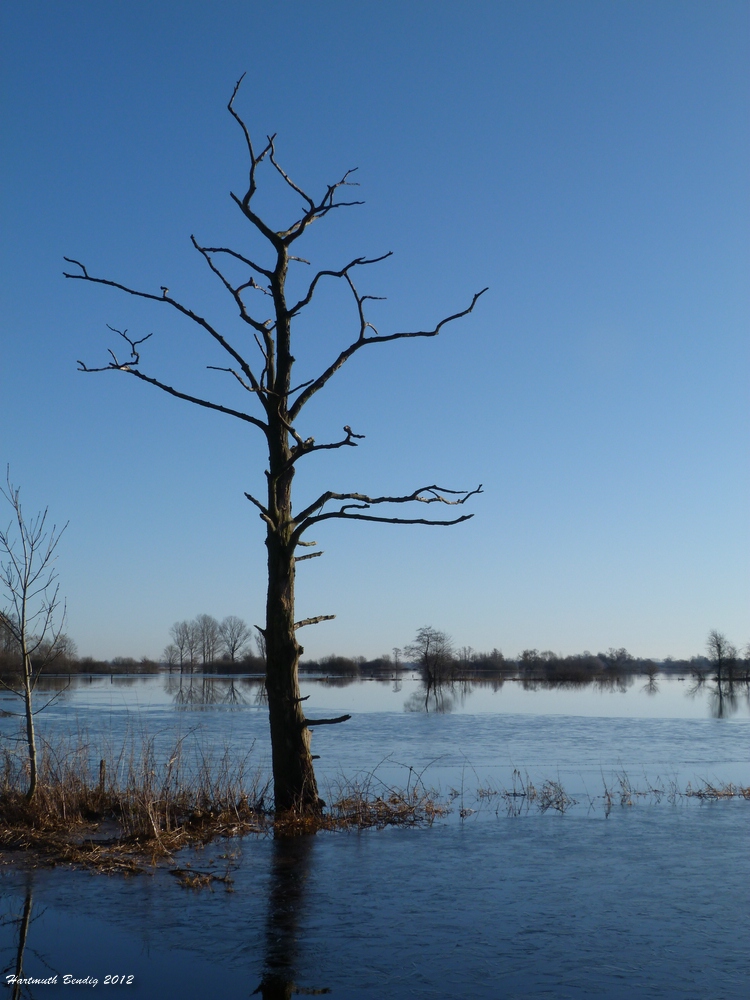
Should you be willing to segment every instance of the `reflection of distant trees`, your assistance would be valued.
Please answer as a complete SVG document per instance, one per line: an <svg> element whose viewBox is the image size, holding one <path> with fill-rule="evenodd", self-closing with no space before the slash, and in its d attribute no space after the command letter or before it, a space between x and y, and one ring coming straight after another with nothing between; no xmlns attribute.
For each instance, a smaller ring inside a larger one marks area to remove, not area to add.
<svg viewBox="0 0 750 1000"><path fill-rule="evenodd" d="M439 683L429 680L422 680L419 689L411 693L404 704L404 711L411 712L431 712L439 714L446 714L463 705L473 689L472 683L466 680L456 680Z"/></svg>
<svg viewBox="0 0 750 1000"><path fill-rule="evenodd" d="M265 689L261 679L249 678L221 677L203 674L172 674L165 676L164 691L170 695L176 708L185 711L192 711L215 707L240 708L247 706L253 699L258 705L257 695Z"/></svg>
<svg viewBox="0 0 750 1000"><path fill-rule="evenodd" d="M708 686L709 696L709 706L713 717L719 719L728 718L736 714L743 699L750 707L750 685L744 680L729 679L722 681L717 680Z"/></svg>
<svg viewBox="0 0 750 1000"><path fill-rule="evenodd" d="M687 696L693 698L699 695L705 695L712 717L719 719L728 718L737 713L743 700L750 709L750 682L743 678L738 680L732 679L719 681L718 679L708 680L702 674L694 677L693 681L687 691Z"/></svg>
<svg viewBox="0 0 750 1000"><path fill-rule="evenodd" d="M357 676L348 676L326 676L315 679L317 683L325 687L336 688L343 688L348 687L362 680Z"/></svg>
<svg viewBox="0 0 750 1000"><path fill-rule="evenodd" d="M647 683L643 686L643 690L648 694L652 696L658 693L659 687L656 674L649 674Z"/></svg>

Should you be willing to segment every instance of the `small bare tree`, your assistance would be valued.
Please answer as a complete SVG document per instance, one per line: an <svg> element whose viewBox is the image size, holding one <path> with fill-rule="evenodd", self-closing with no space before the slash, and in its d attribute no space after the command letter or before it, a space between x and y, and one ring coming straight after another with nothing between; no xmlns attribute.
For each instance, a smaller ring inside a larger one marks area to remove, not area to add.
<svg viewBox="0 0 750 1000"><path fill-rule="evenodd" d="M54 568L55 552L66 525L58 531L55 525L47 526L48 509L40 513L29 521L25 520L20 499L20 490L12 485L9 470L6 475L7 488L0 488L0 494L12 508L12 518L7 528L0 531L0 552L4 560L0 564L0 585L5 593L6 609L0 611L3 632L12 639L19 657L21 676L21 691L2 681L2 685L23 700L29 765L28 800L34 796L38 775L37 750L34 717L46 705L34 711L33 696L42 670L64 650L65 639L63 631L65 607L60 605L57 574Z"/></svg>
<svg viewBox="0 0 750 1000"><path fill-rule="evenodd" d="M343 192L353 185L351 169L315 198L293 181L278 162L274 135L258 150L234 104L242 80L237 82L227 108L242 131L250 165L245 193L230 195L261 246L260 255L223 246L206 246L191 236L193 246L234 303L247 336L230 339L212 321L174 297L164 283L159 291L139 290L116 280L94 276L80 260L64 258L75 267L65 277L116 289L179 314L202 331L224 352L225 364L207 367L228 374L247 395L248 407L242 410L184 391L142 370L141 352L151 333L139 336L110 327L125 346L125 356L109 351L110 361L96 368L79 361L81 372L118 372L152 386L174 397L231 417L261 434L267 447L266 494L262 499L245 493L266 527L268 578L265 625L262 629L267 657L266 678L270 722L275 805L278 810L319 811L320 803L310 747L310 727L344 721L349 716L315 720L305 717L298 681L298 663L302 648L295 637L299 629L335 617L326 614L295 621L295 564L322 554L318 551L297 555L299 547L317 544L307 539L309 531L333 519L399 524L452 525L471 517L465 514L447 519L398 516L406 506L461 505L481 490L449 490L432 483L395 496L326 490L310 501L293 506L293 481L299 463L320 452L357 446L364 436L345 424L341 439L318 444L299 424L305 406L353 356L407 339L436 337L446 325L468 315L483 292L477 292L467 306L426 329L381 334L366 315L373 295L359 293L353 275L391 255L355 258L338 268L318 270L304 285L298 299L287 286L289 270L310 265L292 251L311 225L339 209L362 203L343 199ZM340 280L352 296L354 327L340 351L322 363L318 373L299 382L294 379L293 327L324 282ZM255 201L260 168L268 169L301 204L288 223L280 226L259 216Z"/></svg>
<svg viewBox="0 0 750 1000"><path fill-rule="evenodd" d="M229 615L223 619L219 626L219 632L224 649L231 662L235 662L238 656L246 647L252 636L252 631L245 621L237 616Z"/></svg>
<svg viewBox="0 0 750 1000"><path fill-rule="evenodd" d="M707 639L707 648L708 656L716 671L716 678L720 685L724 680L733 681L738 655L737 649L728 639L725 634L714 629L709 632Z"/></svg>
<svg viewBox="0 0 750 1000"><path fill-rule="evenodd" d="M176 651L178 662L182 671L185 661L189 656L188 648L190 644L190 623L187 621L178 621L173 624L170 629L170 634L173 641L172 645Z"/></svg>

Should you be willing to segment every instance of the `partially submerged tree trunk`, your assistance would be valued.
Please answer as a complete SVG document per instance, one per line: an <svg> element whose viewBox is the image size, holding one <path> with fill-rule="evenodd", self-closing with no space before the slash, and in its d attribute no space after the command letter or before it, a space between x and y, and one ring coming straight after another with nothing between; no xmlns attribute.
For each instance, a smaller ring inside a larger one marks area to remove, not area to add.
<svg viewBox="0 0 750 1000"><path fill-rule="evenodd" d="M110 327L127 343L130 352L122 361L110 350L111 362L95 369L79 361L80 371L121 371L188 402L234 417L262 431L267 445L267 501L245 494L265 522L268 557L268 583L265 627L260 630L264 638L276 810L314 812L321 808L310 749L310 726L343 723L349 717L309 720L303 710L298 678L298 662L302 649L295 636L299 628L335 617L325 614L295 622L295 563L322 554L318 551L296 556L297 547L316 545L302 537L313 526L331 518L403 524L450 525L469 519L467 514L444 520L368 514L372 507L418 503L460 505L482 489L455 492L431 484L404 495L372 497L358 492L337 493L327 491L301 509L293 508L292 486L297 462L314 452L356 446L362 437L345 424L343 439L319 445L296 429L302 408L356 352L367 346L416 337L435 337L446 324L469 314L482 292L476 293L468 307L439 321L432 329L381 335L365 316L366 302L374 296L358 294L351 275L356 269L385 259L390 253L371 259L359 256L338 270L322 269L315 274L301 298L290 306L287 301L287 277L290 264L309 264L290 252L293 243L304 235L309 225L335 209L362 203L336 200L341 190L351 185L349 170L316 201L290 179L277 162L273 136L257 154L246 125L233 106L241 81L235 88L228 109L242 129L249 156L249 180L244 196L231 195L270 257L265 264L227 247L204 247L192 236L192 243L235 302L240 317L258 348L258 364L249 362L246 347L238 348L205 318L171 296L165 285L159 293L141 291L111 279L94 277L80 261L65 258L80 270L65 277L106 285L175 310L200 327L230 358L226 367L208 366L231 375L245 390L259 412L258 416L181 391L140 371L140 345L152 335L136 338ZM343 280L351 291L358 316L355 338L328 362L321 375L293 385L292 323L313 299L322 279ZM286 229L278 230L255 213L253 199L256 192L256 170L265 160L285 186L304 202L302 212ZM270 317L262 318L245 301L252 295L271 304ZM217 259L245 270L243 281L234 282L217 264Z"/></svg>
<svg viewBox="0 0 750 1000"><path fill-rule="evenodd" d="M295 621L295 560L291 543L291 505L287 502L277 510L278 526L268 526L266 542L268 553L268 582L265 637L267 661L266 685L271 735L275 806L280 810L296 809L303 812L318 809L319 799L310 748L310 735L303 710L298 678L298 666L301 648L296 638ZM269 494L274 490L274 477L272 473L269 477Z"/></svg>

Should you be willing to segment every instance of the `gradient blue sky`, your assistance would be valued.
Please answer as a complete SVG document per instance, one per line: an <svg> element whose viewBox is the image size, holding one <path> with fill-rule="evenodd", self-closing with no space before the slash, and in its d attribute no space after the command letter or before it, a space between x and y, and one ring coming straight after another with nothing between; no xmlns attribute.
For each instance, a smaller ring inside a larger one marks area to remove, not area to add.
<svg viewBox="0 0 750 1000"><path fill-rule="evenodd" d="M140 336L152 331L142 370L230 404L239 400L226 375L205 370L217 357L194 331L160 308L62 277L63 254L84 260L92 272L157 292L160 285L237 333L238 322L188 240L256 248L228 194L247 179L242 137L224 108L237 77L248 72L237 104L257 138L276 131L279 158L298 183L316 192L354 165L366 204L319 223L297 250L320 267L338 267L354 256L395 251L391 260L359 276L360 291L389 297L372 309L381 331L421 327L465 306L476 289L490 287L473 315L431 341L409 341L358 355L310 406L304 436L335 437L344 423L367 436L361 446L311 459L297 480L300 499L326 489L405 492L429 482L486 489L473 503L474 519L451 530L328 523L317 534L325 555L298 568L298 615L337 613L335 622L304 630L306 653L377 654L408 642L418 627L430 623L475 648L579 650L626 646L635 654L684 656L702 651L708 628L720 628L737 642L750 640L748 561L748 202L749 6L744 2L306 2L7 2L2 7L2 355L0 359L0 453L31 512L47 504L57 522L71 521L57 562L72 634L84 656L160 655L173 621L203 612L263 620L264 529L242 492L263 493L262 441L254 429L177 401L119 374L79 375L74 362L105 363L109 323ZM299 329L299 376L310 377L353 335L355 313L343 290L332 289ZM270 182L260 197L280 228L295 206Z"/></svg>

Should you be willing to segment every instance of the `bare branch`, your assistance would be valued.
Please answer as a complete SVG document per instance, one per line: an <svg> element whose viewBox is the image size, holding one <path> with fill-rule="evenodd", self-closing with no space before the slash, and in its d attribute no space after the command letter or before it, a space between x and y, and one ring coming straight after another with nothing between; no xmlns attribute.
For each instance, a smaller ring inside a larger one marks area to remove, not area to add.
<svg viewBox="0 0 750 1000"><path fill-rule="evenodd" d="M220 253L228 255L236 259L258 273L261 274L270 280L273 276L273 271L264 268L254 262L240 253L232 249L223 247L206 247L202 249L207 253L212 254L216 254ZM259 290L270 294L268 290L256 285L250 287L255 287Z"/></svg>
<svg viewBox="0 0 750 1000"><path fill-rule="evenodd" d="M140 355L136 347L150 338L154 334L150 333L136 341L127 336L127 330L121 331L113 327L109 324L106 324L108 329L124 338L131 348L131 363L135 365L139 364L140 360ZM112 357L116 360L113 352L109 351Z"/></svg>
<svg viewBox="0 0 750 1000"><path fill-rule="evenodd" d="M323 725L332 725L342 723L351 720L351 715L347 714L342 716L334 718L318 719L305 719L303 726L307 728Z"/></svg>
<svg viewBox="0 0 750 1000"><path fill-rule="evenodd" d="M244 121L234 108L234 102L245 74L243 74L236 84L227 107L230 113L240 126L244 135L250 159L248 187L244 197L240 200L232 191L231 196L246 216L273 245L278 247L282 245L278 237L249 207L257 187L255 177L255 172L257 167L271 150L270 142L258 156L256 156L249 131Z"/></svg>
<svg viewBox="0 0 750 1000"><path fill-rule="evenodd" d="M362 328L359 338L347 348L341 352L335 360L298 398L290 410L290 419L295 420L301 409L314 394L326 384L329 380L358 349L370 344L378 344L400 339L420 337L433 337L438 335L443 326L471 313L477 301L488 290L485 288L474 295L470 306L463 310L441 320L434 329L426 331L403 332L382 336L366 337ZM363 300L357 296L360 308Z"/></svg>
<svg viewBox="0 0 750 1000"><path fill-rule="evenodd" d="M240 376L238 372L231 368L227 367L209 365L206 366L207 370L214 370L229 373L239 382L246 391L260 393L266 391L260 387L256 388L250 385Z"/></svg>
<svg viewBox="0 0 750 1000"><path fill-rule="evenodd" d="M287 230L277 234L287 246L300 237L309 225L316 220L324 217L331 211L340 207L350 207L363 204L363 201L336 202L334 198L337 190L345 186L360 186L354 182L349 181L349 177L358 168L352 168L346 171L341 180L327 187L326 193L317 206L311 198L295 185L277 163L275 159L274 136L269 138L269 144L271 148L270 158L274 166L288 185L301 195L308 204L308 210L303 217L296 222Z"/></svg>
<svg viewBox="0 0 750 1000"><path fill-rule="evenodd" d="M309 438L303 441L291 425L287 425L297 442L297 446L294 450L292 455L284 467L285 469L296 463L301 457L320 450L335 450L345 446L357 447L357 441L353 439L364 439L366 435L355 434L347 424L343 428L346 433L346 437L340 441L326 444L316 445L313 438Z"/></svg>
<svg viewBox="0 0 750 1000"><path fill-rule="evenodd" d="M315 617L307 618L294 624L294 629L296 630L306 626L316 624L320 622L335 619L336 615L321 615Z"/></svg>
<svg viewBox="0 0 750 1000"><path fill-rule="evenodd" d="M168 289L163 288L161 296L133 289L118 282L108 279L92 277L82 263L71 258L64 257L63 259L81 268L82 274L63 273L66 278L77 280L81 280L116 288L136 297L156 302L168 304L201 327L235 360L251 384L256 384L255 377L244 359L207 320L168 295ZM103 369L87 369L83 370L95 371Z"/></svg>
<svg viewBox="0 0 750 1000"><path fill-rule="evenodd" d="M262 514L267 516L269 512L265 506L257 499L249 493L245 492L244 494L247 499L257 507Z"/></svg>
<svg viewBox="0 0 750 1000"><path fill-rule="evenodd" d="M304 523L306 528L315 521L329 515L321 515L316 518L310 516L320 509L332 500L355 500L356 504L343 505L339 513L345 512L349 508L356 507L367 510L370 506L382 504L400 504L418 502L427 504L438 503L449 505L462 505L471 497L484 491L481 484L472 491L453 490L432 485L419 488L409 495L374 497L359 493L338 493L327 491L305 509L294 517L298 527ZM459 498L452 500L447 498L444 494Z"/></svg>
<svg viewBox="0 0 750 1000"><path fill-rule="evenodd" d="M309 559L321 556L324 554L324 549L316 552L310 553L300 556L295 557L295 562L300 562Z"/></svg>
<svg viewBox="0 0 750 1000"><path fill-rule="evenodd" d="M340 187L353 185L349 177L354 171L349 169L339 181L327 187L326 193L318 204L288 176L278 163L275 156L275 135L267 137L267 144L261 153L256 156L249 130L244 121L234 108L234 102L243 78L242 76L235 87L227 108L242 129L250 158L248 185L245 195L241 199L231 191L230 195L246 217L273 246L279 254L302 234L312 222L338 207L346 207L363 203L359 201L345 202L335 202L335 193ZM251 208L251 202L257 188L255 173L257 167L267 155L276 170L288 186L303 198L307 205L307 212L287 230L278 232L271 229Z"/></svg>
<svg viewBox="0 0 750 1000"><path fill-rule="evenodd" d="M432 526L451 526L473 518L473 514L464 515L450 520L435 520L414 518L414 519L394 517L390 518L370 515L358 515L340 511L338 512L330 512L311 519L311 523L317 523L332 518L368 521L393 524L414 525L418 524ZM307 525L302 530L306 530Z"/></svg>
<svg viewBox="0 0 750 1000"><path fill-rule="evenodd" d="M54 560L58 543L67 526L58 531L54 524L50 531L46 526L47 508L29 521L24 517L20 497L20 489L12 485L8 466L6 472L7 491L0 486L0 496L10 504L13 519L5 531L0 530L0 551L6 559L0 563L0 587L10 603L10 612L0 611L0 623L9 633L16 646L20 661L22 694L26 724L25 734L29 763L29 782L26 798L31 801L37 785L37 744L34 725L34 691L42 669L54 656L59 644L65 617L64 606L58 623L55 619L55 612L59 605L59 588L55 583L57 575L54 569Z"/></svg>
<svg viewBox="0 0 750 1000"><path fill-rule="evenodd" d="M84 362L78 359L79 371L90 373L112 370L124 372L161 389L171 395L203 407L230 415L258 427L266 433L267 425L256 417L210 401L184 393L158 380L145 375L141 372L131 368L127 365L114 362L103 367L93 368L86 366Z"/></svg>
<svg viewBox="0 0 750 1000"><path fill-rule="evenodd" d="M301 309L308 305L312 298L318 283L323 277L328 276L336 278L344 278L352 268L380 262L391 256L393 252L390 251L376 258L369 259L362 257L353 260L339 271L327 270L321 270L316 274L311 283L305 296L301 299L288 311L288 315L292 317L298 313Z"/></svg>
<svg viewBox="0 0 750 1000"><path fill-rule="evenodd" d="M269 156L271 163L287 184L307 202L310 212L315 212L315 203L299 186L294 183L276 161L275 156L274 136L267 136L270 151Z"/></svg>
<svg viewBox="0 0 750 1000"><path fill-rule="evenodd" d="M247 281L235 288L213 261L210 250L199 245L194 236L191 235L191 240L196 250L201 254L213 273L217 275L224 286L234 299L237 305L241 319L258 332L265 333L271 320L261 321L257 320L249 314L242 298L241 292L247 288L258 289L266 294L270 294L267 290L258 285L252 277Z"/></svg>

